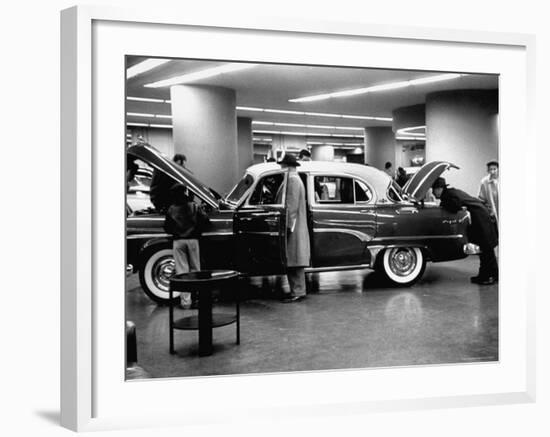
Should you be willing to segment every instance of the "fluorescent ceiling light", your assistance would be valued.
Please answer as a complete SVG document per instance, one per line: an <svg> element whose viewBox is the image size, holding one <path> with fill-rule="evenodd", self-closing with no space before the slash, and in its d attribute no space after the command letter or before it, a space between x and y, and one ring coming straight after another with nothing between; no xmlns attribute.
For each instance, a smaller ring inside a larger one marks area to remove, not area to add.
<svg viewBox="0 0 550 437"><path fill-rule="evenodd" d="M328 117L335 118L345 118L345 116L344 115L328 113L309 112L304 112L305 115L312 116Z"/></svg>
<svg viewBox="0 0 550 437"><path fill-rule="evenodd" d="M396 139L399 140L418 140L425 141L426 139L425 137L417 136L396 136Z"/></svg>
<svg viewBox="0 0 550 437"><path fill-rule="evenodd" d="M170 103L170 100L166 100L153 98L135 97L128 96L126 100L143 102L160 103Z"/></svg>
<svg viewBox="0 0 550 437"><path fill-rule="evenodd" d="M253 64L231 63L233 64L227 64L212 68L182 75L144 85L145 87L154 88L165 87L189 82L212 77L222 74L234 72L254 67L257 65Z"/></svg>
<svg viewBox="0 0 550 437"><path fill-rule="evenodd" d="M371 116L355 115L339 114L329 113L309 112L288 110L274 109L251 107L237 106L236 108L237 110L246 111L263 112L284 114L306 116L328 117L331 118L341 118L356 119L369 120L386 121L391 122L393 118L389 117L381 117Z"/></svg>
<svg viewBox="0 0 550 437"><path fill-rule="evenodd" d="M265 110L262 108L251 107L237 106L236 108L237 110L252 111L257 111L262 112Z"/></svg>
<svg viewBox="0 0 550 437"><path fill-rule="evenodd" d="M150 124L150 127L159 128L165 128L170 129L174 126L171 125L161 124Z"/></svg>
<svg viewBox="0 0 550 437"><path fill-rule="evenodd" d="M163 128L171 129L173 127L172 125L162 124L156 124L140 123L128 122L127 125L128 126L144 127Z"/></svg>
<svg viewBox="0 0 550 437"><path fill-rule="evenodd" d="M127 69L127 79L131 78L153 69L170 61L166 59L148 59L135 65Z"/></svg>
<svg viewBox="0 0 550 437"><path fill-rule="evenodd" d="M251 124L262 125L282 126L287 127L302 127L310 129L321 129L344 130L356 130L363 131L364 128L360 127L344 127L328 125L313 125L293 123L273 122L261 121L257 120L253 120Z"/></svg>
<svg viewBox="0 0 550 437"><path fill-rule="evenodd" d="M153 114L143 113L135 113L129 112L128 111L127 116L142 117L148 117L152 118L156 115Z"/></svg>
<svg viewBox="0 0 550 437"><path fill-rule="evenodd" d="M362 135L336 134L321 133L307 132L280 131L270 130L253 130L253 134L273 134L295 136L301 136L324 137L336 137L363 138Z"/></svg>
<svg viewBox="0 0 550 437"><path fill-rule="evenodd" d="M295 115L304 115L304 113L299 111L288 110L270 109L266 109L263 111L270 113L288 114Z"/></svg>
<svg viewBox="0 0 550 437"><path fill-rule="evenodd" d="M153 118L170 119L173 117L170 115L157 114L145 113L139 113L129 112L128 111L127 116L140 117Z"/></svg>
<svg viewBox="0 0 550 437"><path fill-rule="evenodd" d="M455 79L463 76L463 74L451 73L410 80L406 81L402 81L360 88L321 94L290 99L289 102L300 103L316 101L332 98L337 98L354 96L374 92L393 90L410 86L419 85L447 80Z"/></svg>

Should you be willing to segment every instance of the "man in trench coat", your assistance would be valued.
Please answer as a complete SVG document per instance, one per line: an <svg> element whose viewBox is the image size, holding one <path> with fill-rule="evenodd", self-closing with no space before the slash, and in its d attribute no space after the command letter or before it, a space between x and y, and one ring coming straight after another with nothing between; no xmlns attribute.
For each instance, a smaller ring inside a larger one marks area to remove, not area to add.
<svg viewBox="0 0 550 437"><path fill-rule="evenodd" d="M310 262L310 244L307 220L305 189L296 169L300 164L293 155L286 154L280 163L284 168L288 168L288 176L286 192L286 199L285 203L287 216L286 227L287 236L286 240L287 276L290 289L290 293L283 298L283 302L294 302L299 301L305 298L306 294L305 267L309 266Z"/></svg>
<svg viewBox="0 0 550 437"><path fill-rule="evenodd" d="M448 188L444 178L440 177L432 184L432 189L435 197L441 200L440 204L441 208L453 213L458 212L462 207L466 207L470 213L471 219L471 223L468 229L468 237L469 241L478 245L481 249L480 258L480 265L478 275L471 278L471 282L483 285L491 285L498 281L498 263L493 249L498 245L498 236L495 224L492 220L490 212L480 199L472 197L463 191L453 188Z"/></svg>

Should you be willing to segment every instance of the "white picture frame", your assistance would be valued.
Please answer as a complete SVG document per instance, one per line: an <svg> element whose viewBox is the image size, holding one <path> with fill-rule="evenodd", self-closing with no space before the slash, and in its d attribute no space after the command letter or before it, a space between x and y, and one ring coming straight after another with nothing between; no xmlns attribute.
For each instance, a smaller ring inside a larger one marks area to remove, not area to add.
<svg viewBox="0 0 550 437"><path fill-rule="evenodd" d="M338 414L344 412L394 411L412 409L531 402L535 399L534 283L530 265L507 248L520 246L518 224L536 214L535 208L516 208L510 199L522 199L529 186L534 186L535 175L527 173L525 164L537 157L530 123L534 98L534 37L528 35L383 26L274 19L224 19L175 11L137 10L81 6L62 11L62 163L61 188L62 314L61 425L77 431L169 425L192 425L235 420L236 408L212 400L214 392L224 401L228 393L239 392L239 407L253 411L257 420L278 415ZM500 87L501 117L500 152L503 194L501 214L500 361L496 363L221 377L173 379L124 382L123 282L124 278L123 148L111 152L104 146L107 139L120 136L120 144L124 144L124 85L123 54L188 57L215 57L220 35L233 51L229 58L324 64L330 44L333 64L394 68L485 72L501 75ZM353 50L336 50L343 47L370 48L369 60L353 58ZM169 402L184 390L192 395L193 403ZM522 237L531 245L535 242L534 228L523 229ZM253 45L251 36L273 44L269 51ZM144 398L157 399L158 408L144 408L139 401ZM523 143L521 156L514 155L509 145ZM515 184L505 169L517 168ZM177 38L187 38L197 44L181 44ZM310 50L301 54L295 45ZM286 394L293 387L292 402ZM249 46L235 49L245 41ZM116 295L111 302L107 293Z"/></svg>

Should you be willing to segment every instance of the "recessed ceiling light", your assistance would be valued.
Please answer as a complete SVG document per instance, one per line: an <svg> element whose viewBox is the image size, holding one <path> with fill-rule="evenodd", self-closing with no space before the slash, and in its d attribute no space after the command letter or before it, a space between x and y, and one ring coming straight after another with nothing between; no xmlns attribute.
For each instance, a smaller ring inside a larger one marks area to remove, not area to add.
<svg viewBox="0 0 550 437"><path fill-rule="evenodd" d="M148 59L141 62L127 69L127 79L131 78L153 69L170 61L166 59Z"/></svg>
<svg viewBox="0 0 550 437"><path fill-rule="evenodd" d="M420 85L447 80L455 79L463 76L463 74L453 73L445 74L410 80L406 81L402 81L371 86L334 92L289 99L289 102L298 103L302 103L323 100L331 98L337 98L354 96L367 93L384 91L397 89L415 85Z"/></svg>
<svg viewBox="0 0 550 437"><path fill-rule="evenodd" d="M216 76L221 74L234 72L255 67L256 64L231 63L208 69L173 77L168 79L146 84L143 86L150 88L154 88L165 87L185 83Z"/></svg>

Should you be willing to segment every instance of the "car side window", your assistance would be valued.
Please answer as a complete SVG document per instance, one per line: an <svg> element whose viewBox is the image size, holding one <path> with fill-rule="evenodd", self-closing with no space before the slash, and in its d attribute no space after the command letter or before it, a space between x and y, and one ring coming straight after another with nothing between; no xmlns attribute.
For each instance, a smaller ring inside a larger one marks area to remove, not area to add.
<svg viewBox="0 0 550 437"><path fill-rule="evenodd" d="M353 178L333 176L315 176L314 181L315 195L317 203L324 204L354 204L354 183Z"/></svg>
<svg viewBox="0 0 550 437"><path fill-rule="evenodd" d="M358 203L369 202L372 198L373 196L371 191L367 185L363 182L359 180L355 180L355 199L356 203Z"/></svg>
<svg viewBox="0 0 550 437"><path fill-rule="evenodd" d="M278 173L265 176L259 180L250 198L249 203L251 205L272 205L281 204L283 199L282 194L283 189L284 173Z"/></svg>

